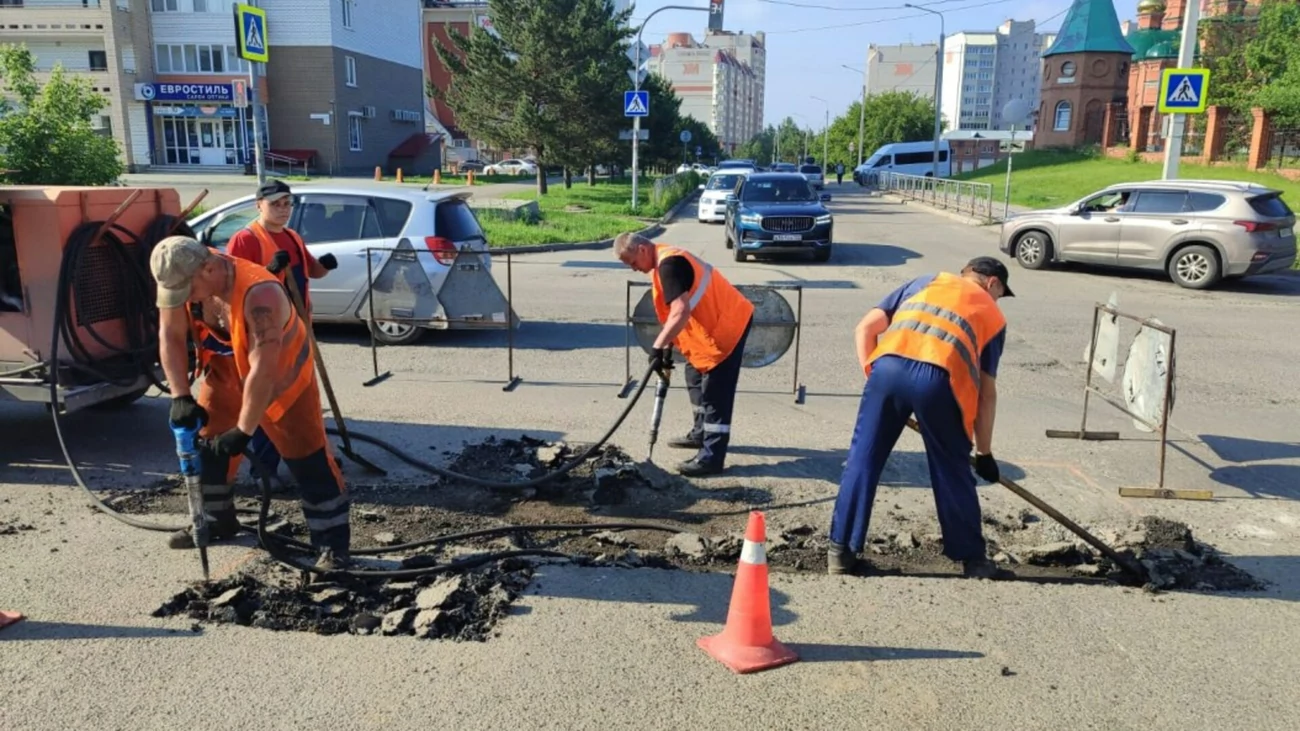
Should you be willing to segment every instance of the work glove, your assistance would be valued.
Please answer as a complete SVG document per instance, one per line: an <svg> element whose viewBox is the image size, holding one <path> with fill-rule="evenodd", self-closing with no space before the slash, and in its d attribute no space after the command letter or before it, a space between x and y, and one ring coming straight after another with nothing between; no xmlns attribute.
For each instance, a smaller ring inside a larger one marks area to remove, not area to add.
<svg viewBox="0 0 1300 731"><path fill-rule="evenodd" d="M991 454L977 454L975 458L974 467L974 472L980 477L990 483L998 483L1000 480L1000 471L997 462Z"/></svg>
<svg viewBox="0 0 1300 731"><path fill-rule="evenodd" d="M242 455L252 439L251 435L246 434L236 427L221 434L211 442L211 447L216 454L224 456L235 456Z"/></svg>
<svg viewBox="0 0 1300 731"><path fill-rule="evenodd" d="M649 363L656 372L665 371L670 371L673 367L673 359L672 346L669 347L652 349L649 359Z"/></svg>
<svg viewBox="0 0 1300 731"><path fill-rule="evenodd" d="M338 264L337 258L332 253L328 253L318 259L319 263L328 271L336 270Z"/></svg>
<svg viewBox="0 0 1300 731"><path fill-rule="evenodd" d="M192 395L174 397L171 401L169 417L171 423L186 430L195 431L201 428L208 420L208 414L205 409L196 402Z"/></svg>

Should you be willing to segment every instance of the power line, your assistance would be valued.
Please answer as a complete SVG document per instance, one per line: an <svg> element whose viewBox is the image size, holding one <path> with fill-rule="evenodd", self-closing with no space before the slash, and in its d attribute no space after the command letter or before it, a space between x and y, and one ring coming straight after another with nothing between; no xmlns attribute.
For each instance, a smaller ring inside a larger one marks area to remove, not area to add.
<svg viewBox="0 0 1300 731"><path fill-rule="evenodd" d="M766 31L765 35L789 34L841 29L922 17L932 15L932 13L920 12L886 18L880 18L871 20L848 23L840 23L835 25L783 30ZM947 12L957 12L1004 4L1012 0L991 0L989 1L966 6L948 9Z"/></svg>
<svg viewBox="0 0 1300 731"><path fill-rule="evenodd" d="M857 7L830 6L812 3L796 2L792 0L757 0L757 2L767 4L801 8L823 10L835 12L852 12L856 13L867 12L877 12L889 10L898 10L905 9L903 5L897 4ZM936 6L956 2L962 2L968 0L932 0L932 2L916 4L922 7Z"/></svg>

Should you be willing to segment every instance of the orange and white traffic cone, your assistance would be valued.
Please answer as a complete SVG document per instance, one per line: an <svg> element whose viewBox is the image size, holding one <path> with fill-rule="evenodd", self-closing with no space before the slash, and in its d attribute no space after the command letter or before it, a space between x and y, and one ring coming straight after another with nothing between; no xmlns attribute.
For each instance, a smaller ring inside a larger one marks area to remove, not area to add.
<svg viewBox="0 0 1300 731"><path fill-rule="evenodd" d="M376 166L374 174L374 181L382 181L383 178L381 166Z"/></svg>
<svg viewBox="0 0 1300 731"><path fill-rule="evenodd" d="M475 184L475 175L473 170L469 170L467 173L467 185L472 186Z"/></svg>
<svg viewBox="0 0 1300 731"><path fill-rule="evenodd" d="M433 178L432 182L436 185L441 184L441 177L440 170L435 170L433 174Z"/></svg>
<svg viewBox="0 0 1300 731"><path fill-rule="evenodd" d="M0 610L0 630L1 630L24 619L24 615L19 612Z"/></svg>
<svg viewBox="0 0 1300 731"><path fill-rule="evenodd" d="M404 177L402 169L398 168L396 171L396 183L404 183Z"/></svg>
<svg viewBox="0 0 1300 731"><path fill-rule="evenodd" d="M751 511L749 518L732 594L726 626L720 634L698 639L697 644L711 656L737 673L750 673L776 667L797 661L797 654L775 639L772 630L768 570L765 553L765 516L761 511Z"/></svg>

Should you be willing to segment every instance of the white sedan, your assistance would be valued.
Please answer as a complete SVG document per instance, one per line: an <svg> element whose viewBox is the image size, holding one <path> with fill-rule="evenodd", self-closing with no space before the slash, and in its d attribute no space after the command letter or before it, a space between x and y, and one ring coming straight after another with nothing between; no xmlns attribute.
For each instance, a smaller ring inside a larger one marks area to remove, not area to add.
<svg viewBox="0 0 1300 731"><path fill-rule="evenodd" d="M520 176L537 174L537 168L535 164L528 161L516 159L508 159L486 166L482 172L486 175L516 175Z"/></svg>
<svg viewBox="0 0 1300 731"><path fill-rule="evenodd" d="M720 169L712 174L706 183L698 187L702 191L698 207L698 221L702 223L711 223L726 222L726 201L735 191L739 184L749 173L749 168Z"/></svg>

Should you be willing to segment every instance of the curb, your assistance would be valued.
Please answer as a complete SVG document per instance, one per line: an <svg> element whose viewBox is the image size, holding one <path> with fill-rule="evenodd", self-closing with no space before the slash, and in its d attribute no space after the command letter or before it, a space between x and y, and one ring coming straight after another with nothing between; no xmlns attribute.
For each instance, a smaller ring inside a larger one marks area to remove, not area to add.
<svg viewBox="0 0 1300 731"><path fill-rule="evenodd" d="M614 237L598 241L573 243L562 243L516 247L504 247L497 249L490 249L495 255L545 253L585 250L601 250L613 247ZM648 238L652 238L662 233L664 225L670 223L680 212L684 208L698 197L698 190L684 198L655 223L634 233Z"/></svg>

